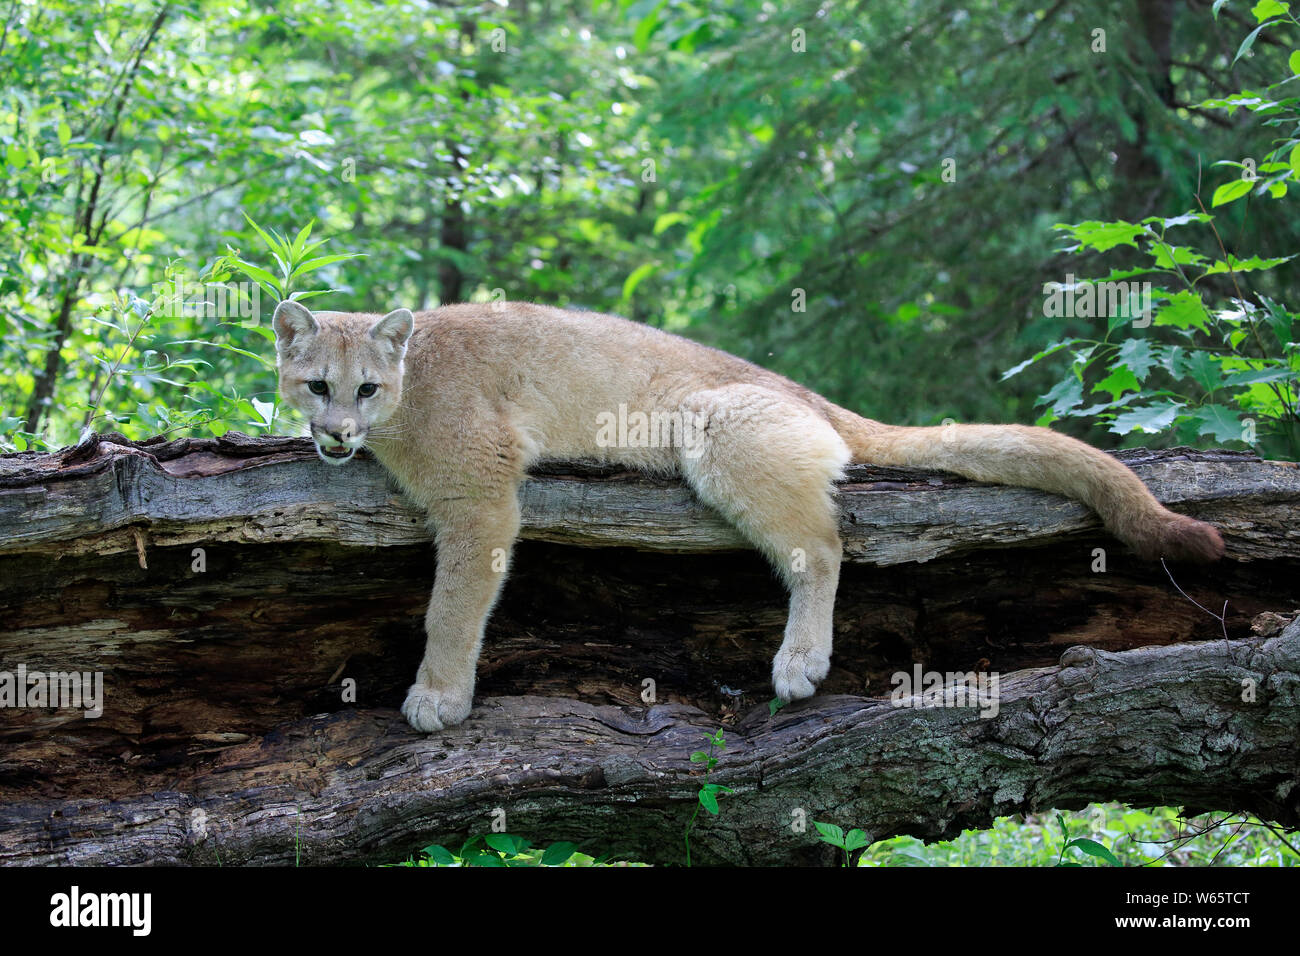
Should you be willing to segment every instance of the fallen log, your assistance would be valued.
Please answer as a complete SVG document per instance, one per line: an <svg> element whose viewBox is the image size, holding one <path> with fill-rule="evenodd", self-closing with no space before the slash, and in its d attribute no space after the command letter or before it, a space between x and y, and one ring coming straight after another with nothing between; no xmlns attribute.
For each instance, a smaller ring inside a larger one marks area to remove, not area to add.
<svg viewBox="0 0 1300 956"><path fill-rule="evenodd" d="M1139 451L1122 455L1166 504L1221 527L1229 559L1205 570L1139 563L1081 505L1036 491L986 486L931 472L855 466L839 489L846 560L837 610L836 659L822 696L768 716L770 662L784 622L784 595L764 563L678 483L577 463L551 463L524 486L525 537L480 661L479 706L464 727L424 739L396 715L423 644L421 621L435 567L425 522L370 460L331 469L299 438L132 442L99 435L73 450L0 457L0 671L97 671L105 675L103 716L52 708L0 709L0 862L255 863L391 861L429 842L489 829L493 808L533 841L569 839L652 862L681 861L680 836L700 782L689 756L721 724L729 746L714 778L738 791L692 838L695 861L764 863L817 858L816 838L790 829L798 816L862 827L878 838L905 831L934 839L1018 810L1109 800L1248 810L1296 826L1297 636L1252 637L1251 618L1300 607L1300 469L1231 452ZM966 708L899 708L880 700L917 663L926 671L1000 674L999 714L983 720ZM1241 701L1243 681L1255 681L1256 700Z"/></svg>

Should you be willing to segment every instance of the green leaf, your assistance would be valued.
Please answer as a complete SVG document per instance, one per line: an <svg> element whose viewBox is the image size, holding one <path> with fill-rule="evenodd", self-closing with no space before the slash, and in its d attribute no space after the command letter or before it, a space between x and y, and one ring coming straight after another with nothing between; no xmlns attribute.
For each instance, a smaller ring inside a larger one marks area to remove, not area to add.
<svg viewBox="0 0 1300 956"><path fill-rule="evenodd" d="M1300 377L1300 372L1286 367L1277 368L1251 369L1239 370L1225 376L1222 381L1224 387L1276 382L1291 381Z"/></svg>
<svg viewBox="0 0 1300 956"><path fill-rule="evenodd" d="M1153 393L1143 392L1131 392L1118 399L1099 403L1080 408L1072 412L1072 417L1086 418L1099 415L1104 412L1112 412L1116 409L1130 405L1135 401L1153 397ZM1105 417L1111 418L1113 414Z"/></svg>
<svg viewBox="0 0 1300 956"><path fill-rule="evenodd" d="M517 855L524 851L529 845L527 841L521 837L504 833L491 833L484 836L485 843L491 848L508 855Z"/></svg>
<svg viewBox="0 0 1300 956"><path fill-rule="evenodd" d="M449 866L455 864L455 857L444 847L440 845L431 845L422 849L421 853L430 857L436 863L441 866Z"/></svg>
<svg viewBox="0 0 1300 956"><path fill-rule="evenodd" d="M314 225L314 219L306 224L298 233L290 245L290 253L292 258L299 258L305 254L304 245L311 232Z"/></svg>
<svg viewBox="0 0 1300 956"><path fill-rule="evenodd" d="M1151 368L1157 366L1160 356L1160 347L1151 345L1150 341L1144 338L1131 338L1124 341L1117 351L1114 360L1128 368L1139 382L1143 381Z"/></svg>
<svg viewBox="0 0 1300 956"><path fill-rule="evenodd" d="M1185 373L1188 350L1181 346L1175 345L1162 348L1160 356L1160 366L1176 378L1182 378Z"/></svg>
<svg viewBox="0 0 1300 956"><path fill-rule="evenodd" d="M268 250L274 252L282 247L282 243L278 241L278 236L274 239L261 227L244 212L244 217L248 223L256 232L265 244Z"/></svg>
<svg viewBox="0 0 1300 956"><path fill-rule="evenodd" d="M843 829L836 825L814 821L814 825L821 835L823 840L837 847L843 848L845 844L845 835Z"/></svg>
<svg viewBox="0 0 1300 956"><path fill-rule="evenodd" d="M274 342L275 338L275 332L270 328L259 325L252 325L241 323L229 323L238 328L250 331L270 342Z"/></svg>
<svg viewBox="0 0 1300 956"><path fill-rule="evenodd" d="M1072 409L1083 403L1083 383L1071 373L1046 393L1038 398L1036 404L1049 404L1052 412L1059 417L1067 414Z"/></svg>
<svg viewBox="0 0 1300 956"><path fill-rule="evenodd" d="M1038 361L1062 349L1076 344L1083 340L1072 338L1056 342L1003 373L1001 377L1004 381L1017 374Z"/></svg>
<svg viewBox="0 0 1300 956"><path fill-rule="evenodd" d="M1199 424L1198 436L1212 436L1219 442L1242 440L1243 428L1237 412L1227 406L1216 404L1208 404L1196 409L1191 413L1191 418Z"/></svg>
<svg viewBox="0 0 1300 956"><path fill-rule="evenodd" d="M1300 50L1296 50L1291 52L1288 59L1288 65L1294 75L1300 75Z"/></svg>
<svg viewBox="0 0 1300 956"><path fill-rule="evenodd" d="M1284 15L1289 9L1289 3L1276 0L1259 0L1251 10L1257 22L1262 24L1270 18Z"/></svg>
<svg viewBox="0 0 1300 956"><path fill-rule="evenodd" d="M847 851L851 851L863 848L869 845L869 839L866 833L859 829L853 829L846 835L844 847Z"/></svg>
<svg viewBox="0 0 1300 956"><path fill-rule="evenodd" d="M711 814L716 815L719 813L719 809L715 793L706 788L701 790L698 797L700 804Z"/></svg>
<svg viewBox="0 0 1300 956"><path fill-rule="evenodd" d="M270 295L278 301L283 298L283 287L280 279L274 276L266 270L260 267L241 259L234 259L233 264L255 281Z"/></svg>
<svg viewBox="0 0 1300 956"><path fill-rule="evenodd" d="M1195 328L1203 331L1210 320L1201 297L1197 293L1185 290L1173 294L1167 303L1159 308L1154 316L1153 323L1158 326L1171 326L1182 329Z"/></svg>
<svg viewBox="0 0 1300 956"><path fill-rule="evenodd" d="M541 858L541 865L546 866L559 866L566 862L577 852L578 848L576 844L569 842L559 842L547 848Z"/></svg>
<svg viewBox="0 0 1300 956"><path fill-rule="evenodd" d="M1248 194L1254 186L1254 181L1239 178L1230 181L1218 187L1214 192L1211 205L1215 207L1229 203Z"/></svg>
<svg viewBox="0 0 1300 956"><path fill-rule="evenodd" d="M639 53L645 53L648 47L650 38L659 25L659 12L665 5L668 0L660 0L649 13L640 19L633 33L633 42Z"/></svg>
<svg viewBox="0 0 1300 956"><path fill-rule="evenodd" d="M471 836L462 847L459 856L463 859L469 855L471 850L479 846L483 841L482 835Z"/></svg>
<svg viewBox="0 0 1300 956"><path fill-rule="evenodd" d="M1120 365L1112 370L1111 374L1097 384L1092 390L1094 394L1103 391L1110 393L1113 400L1117 400L1127 391L1139 391L1140 385L1134 373L1127 367Z"/></svg>
<svg viewBox="0 0 1300 956"><path fill-rule="evenodd" d="M1271 21L1266 21L1258 26L1245 38L1239 48L1230 66L1234 65L1241 58L1250 52L1258 35L1266 26L1270 25Z"/></svg>
<svg viewBox="0 0 1300 956"><path fill-rule="evenodd" d="M467 866L482 867L506 867L507 863L499 856L495 854L481 851L478 851L462 857L463 864Z"/></svg>
<svg viewBox="0 0 1300 956"><path fill-rule="evenodd" d="M274 403L262 401L256 398L251 398L250 400L260 420L257 424L263 427L270 427L273 425L275 409Z"/></svg>
<svg viewBox="0 0 1300 956"><path fill-rule="evenodd" d="M1128 245L1136 247L1136 238L1147 232L1147 226L1121 221L1112 222L1088 221L1075 224L1055 224L1054 229L1068 231L1079 243L1081 248L1090 248L1103 252L1120 245Z"/></svg>
<svg viewBox="0 0 1300 956"><path fill-rule="evenodd" d="M1265 307L1267 314L1267 319L1279 343L1285 347L1293 339L1293 314L1271 299L1261 296L1261 301Z"/></svg>
<svg viewBox="0 0 1300 956"><path fill-rule="evenodd" d="M1178 216L1169 218L1151 217L1142 222L1147 223L1160 222L1166 229L1193 222L1204 223L1212 220L1213 216L1206 213L1190 211Z"/></svg>
<svg viewBox="0 0 1300 956"><path fill-rule="evenodd" d="M275 365L275 361L262 355L225 343L212 342L204 340L178 340L166 343L170 345L195 345L213 347L234 353L254 360L269 368ZM173 367L178 363L172 363Z"/></svg>
<svg viewBox="0 0 1300 956"><path fill-rule="evenodd" d="M1212 392L1223 385L1223 371L1219 362L1212 353L1202 350L1193 350L1187 357L1185 364L1185 374L1190 375L1207 393Z"/></svg>
<svg viewBox="0 0 1300 956"><path fill-rule="evenodd" d="M668 212L657 217L653 229L653 235L657 236L668 229L677 224L689 222L689 217L685 214L681 212Z"/></svg>
<svg viewBox="0 0 1300 956"><path fill-rule="evenodd" d="M1186 247L1173 246L1163 243L1157 243L1149 251L1155 261L1156 267L1164 269L1172 269L1177 265L1196 265L1206 261L1206 257Z"/></svg>
<svg viewBox="0 0 1300 956"><path fill-rule="evenodd" d="M1125 435L1133 431L1141 431L1148 434L1155 434L1169 427L1179 415L1183 406L1177 403L1168 401L1134 409L1117 415L1109 428L1109 432Z"/></svg>
<svg viewBox="0 0 1300 956"><path fill-rule="evenodd" d="M1206 269L1203 275L1221 274L1231 272L1241 272L1262 271L1274 268L1291 260L1295 256L1278 257L1266 259L1257 255L1243 260L1229 254L1228 260L1217 260Z"/></svg>
<svg viewBox="0 0 1300 956"><path fill-rule="evenodd" d="M1102 859L1114 866L1122 866L1120 862L1111 851L1101 844L1093 840L1080 837L1070 841L1066 848L1076 848L1091 856Z"/></svg>
<svg viewBox="0 0 1300 956"><path fill-rule="evenodd" d="M774 716L786 703L779 698L774 698L769 701L769 716Z"/></svg>
<svg viewBox="0 0 1300 956"><path fill-rule="evenodd" d="M628 277L623 286L622 293L623 300L628 301L641 282L659 268L659 262L647 262L636 268Z"/></svg>
<svg viewBox="0 0 1300 956"><path fill-rule="evenodd" d="M299 263L292 269L291 278L296 278L309 272L315 271L332 263L362 256L365 254L354 253L352 254L339 254L323 256L306 260Z"/></svg>

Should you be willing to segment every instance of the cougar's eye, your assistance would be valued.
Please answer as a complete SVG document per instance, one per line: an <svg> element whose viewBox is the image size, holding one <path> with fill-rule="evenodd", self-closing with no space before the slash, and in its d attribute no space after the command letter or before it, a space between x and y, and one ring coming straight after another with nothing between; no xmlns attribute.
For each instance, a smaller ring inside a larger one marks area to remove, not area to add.
<svg viewBox="0 0 1300 956"><path fill-rule="evenodd" d="M358 395L361 397L370 397L374 395L378 387L375 383L365 383L358 387Z"/></svg>
<svg viewBox="0 0 1300 956"><path fill-rule="evenodd" d="M326 382L321 380L315 380L307 382L307 384L310 392L316 395L324 395L328 393L328 386Z"/></svg>

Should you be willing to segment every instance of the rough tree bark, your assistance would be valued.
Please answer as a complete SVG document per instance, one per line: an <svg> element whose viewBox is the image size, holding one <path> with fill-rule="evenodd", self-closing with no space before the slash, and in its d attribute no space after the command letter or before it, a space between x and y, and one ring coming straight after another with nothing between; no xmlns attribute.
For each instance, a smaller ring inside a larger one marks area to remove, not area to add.
<svg viewBox="0 0 1300 956"><path fill-rule="evenodd" d="M855 466L839 490L847 560L837 610L835 666L819 697L768 715L770 661L784 624L785 596L764 563L680 484L576 463L549 465L524 487L525 540L486 639L476 711L464 726L427 738L410 731L396 711L423 647L421 621L435 566L423 521L371 460L331 469L300 438L132 443L110 436L58 454L0 458L0 671L102 670L106 700L102 718L46 708L0 709L0 861L12 863L261 863L393 861L424 845L487 830L498 807L512 832L663 863L683 861L682 834L702 778L689 757L720 724L729 742L713 779L736 790L692 835L693 861L767 863L820 860L811 820L865 828L875 839L898 833L942 838L1008 813L1106 800L1249 811L1294 827L1300 817L1300 624L1253 634L1251 619L1300 607L1300 469L1236 453L1134 452L1124 456L1164 502L1222 528L1230 557L1213 569L1171 568L1185 594L1225 617L1218 622L1180 594L1163 568L1136 561L1078 504L1034 491L980 485L935 473ZM974 707L895 707L888 699L896 672L931 671L999 674L997 714Z"/></svg>

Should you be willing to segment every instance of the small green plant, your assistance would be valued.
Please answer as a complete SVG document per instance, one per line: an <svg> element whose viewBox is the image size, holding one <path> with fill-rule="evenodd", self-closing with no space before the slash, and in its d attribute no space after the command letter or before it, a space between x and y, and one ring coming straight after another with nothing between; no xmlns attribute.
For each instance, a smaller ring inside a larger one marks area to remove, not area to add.
<svg viewBox="0 0 1300 956"><path fill-rule="evenodd" d="M1078 837L1071 839L1066 822L1062 814L1058 813L1056 818L1061 830L1063 843L1056 866L1061 867L1077 867L1083 865L1077 862L1065 860L1065 855L1068 850L1077 850L1089 856L1100 859L1113 866L1123 866L1113 853L1100 843L1087 837Z"/></svg>
<svg viewBox="0 0 1300 956"><path fill-rule="evenodd" d="M492 833L471 837L456 854L441 845L432 845L422 848L420 859L405 861L394 865L414 867L448 866L505 867L536 866L565 866L578 854L578 845L568 842L558 842L546 848L536 848L525 838L507 833ZM595 865L604 861L602 857Z"/></svg>
<svg viewBox="0 0 1300 956"><path fill-rule="evenodd" d="M263 241L275 262L278 274L253 262L240 258L238 251L228 248L227 259L231 265L252 279L275 302L287 299L301 300L335 291L331 289L301 290L296 288L303 277L326 266L363 255L355 253L313 256L328 240L309 241L315 220L302 227L292 240L272 229L264 229L245 213L245 219Z"/></svg>
<svg viewBox="0 0 1300 956"><path fill-rule="evenodd" d="M715 733L705 736L710 749L693 752L690 757L691 763L705 763L705 781L698 794L698 800L691 817L686 826L684 836L686 851L686 866L691 866L690 835L694 827L701 807L716 816L719 812L718 797L719 793L734 793L732 789L722 785L707 782L710 774L721 758L714 755L725 751L725 739L721 727Z"/></svg>
<svg viewBox="0 0 1300 956"><path fill-rule="evenodd" d="M844 853L844 861L842 865L846 867L851 865L851 854L868 846L870 841L866 833L859 829L852 829L846 834L842 828L836 825L814 821L814 825L818 831L820 841L841 849Z"/></svg>

